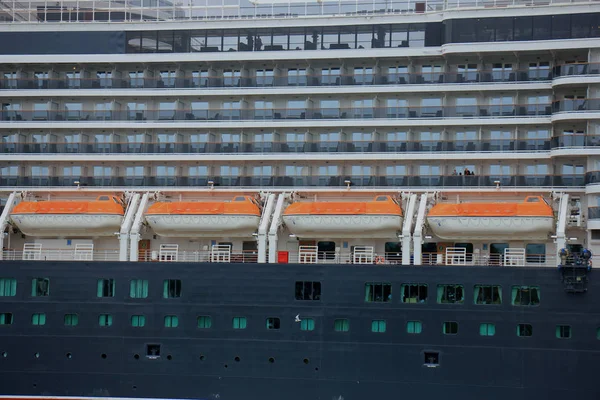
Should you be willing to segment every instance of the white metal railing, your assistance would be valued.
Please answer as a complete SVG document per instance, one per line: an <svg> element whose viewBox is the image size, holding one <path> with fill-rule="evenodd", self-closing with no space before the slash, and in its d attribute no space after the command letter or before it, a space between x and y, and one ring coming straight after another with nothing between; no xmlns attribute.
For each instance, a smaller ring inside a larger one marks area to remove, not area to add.
<svg viewBox="0 0 600 400"><path fill-rule="evenodd" d="M211 262L226 263L231 262L231 245L212 245L210 255Z"/></svg>
<svg viewBox="0 0 600 400"><path fill-rule="evenodd" d="M526 260L526 248L506 248L504 251L504 266L525 266Z"/></svg>
<svg viewBox="0 0 600 400"><path fill-rule="evenodd" d="M446 265L466 265L467 259L466 248L460 247L450 247L446 249L446 254L445 252L446 260Z"/></svg>
<svg viewBox="0 0 600 400"><path fill-rule="evenodd" d="M177 262L178 260L179 249L179 245L175 244L161 244L159 252L159 260L162 261Z"/></svg>
<svg viewBox="0 0 600 400"><path fill-rule="evenodd" d="M360 264L370 264L374 262L374 246L355 246L353 251L352 258L353 263Z"/></svg>
<svg viewBox="0 0 600 400"><path fill-rule="evenodd" d="M523 7L542 6L578 3L592 3L596 0L410 0L327 0L323 1L311 0L302 1L292 0L285 2L278 1L271 3L262 0L253 6L244 5L243 0L238 0L236 4L230 2L226 5L211 5L212 1L200 0L190 0L184 5L171 0L156 0L153 5L143 5L150 3L137 0L61 0L52 2L37 0L18 1L12 0L1 0L0 5L0 23L39 22L53 23L76 22L80 23L101 22L153 22L191 20L248 19L286 19L313 16L341 17L385 14L417 14L455 9Z"/></svg>
<svg viewBox="0 0 600 400"><path fill-rule="evenodd" d="M93 261L94 245L92 244L77 244L75 245L74 256L75 260L80 261Z"/></svg>

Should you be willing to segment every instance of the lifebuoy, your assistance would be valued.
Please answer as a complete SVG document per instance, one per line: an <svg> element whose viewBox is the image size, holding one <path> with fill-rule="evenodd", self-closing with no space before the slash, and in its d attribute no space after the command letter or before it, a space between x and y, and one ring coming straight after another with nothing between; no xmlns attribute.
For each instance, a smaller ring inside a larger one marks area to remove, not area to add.
<svg viewBox="0 0 600 400"><path fill-rule="evenodd" d="M384 264L385 262L385 258L382 256L377 256L375 259L375 264Z"/></svg>

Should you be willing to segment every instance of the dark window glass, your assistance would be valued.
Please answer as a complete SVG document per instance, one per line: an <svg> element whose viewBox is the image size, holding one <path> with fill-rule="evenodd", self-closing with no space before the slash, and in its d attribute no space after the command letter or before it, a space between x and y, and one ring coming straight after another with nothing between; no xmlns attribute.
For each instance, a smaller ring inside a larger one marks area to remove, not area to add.
<svg viewBox="0 0 600 400"><path fill-rule="evenodd" d="M552 16L534 16L533 19L533 40L547 40L552 39L551 27L552 23Z"/></svg>
<svg viewBox="0 0 600 400"><path fill-rule="evenodd" d="M295 286L295 300L320 300L321 290L321 282L303 281L296 281Z"/></svg>
<svg viewBox="0 0 600 400"><path fill-rule="evenodd" d="M536 286L513 286L511 292L511 301L512 305L519 306L536 306L540 304L540 288Z"/></svg>
<svg viewBox="0 0 600 400"><path fill-rule="evenodd" d="M477 24L471 23L465 23L469 21L461 20L452 21L453 42L457 43L474 42L476 41L476 30Z"/></svg>
<svg viewBox="0 0 600 400"><path fill-rule="evenodd" d="M489 42L495 40L495 23L494 19L490 18L481 19L477 20L477 41L482 42Z"/></svg>
<svg viewBox="0 0 600 400"><path fill-rule="evenodd" d="M517 335L521 337L527 337L532 336L533 331L532 326L533 325L527 324L518 324L517 327Z"/></svg>
<svg viewBox="0 0 600 400"><path fill-rule="evenodd" d="M572 28L571 37L574 38L585 38L590 37L593 22L598 20L594 14L579 14L571 19L571 30Z"/></svg>
<svg viewBox="0 0 600 400"><path fill-rule="evenodd" d="M518 17L514 19L514 40L532 40L532 17Z"/></svg>
<svg viewBox="0 0 600 400"><path fill-rule="evenodd" d="M387 302L391 301L392 297L392 285L389 283L381 283L377 282L375 283L365 283L365 302Z"/></svg>
<svg viewBox="0 0 600 400"><path fill-rule="evenodd" d="M569 14L565 15L558 15L552 16L552 39L562 39L571 37L571 18Z"/></svg>
<svg viewBox="0 0 600 400"><path fill-rule="evenodd" d="M495 41L513 41L513 18L497 18L496 21L496 30Z"/></svg>

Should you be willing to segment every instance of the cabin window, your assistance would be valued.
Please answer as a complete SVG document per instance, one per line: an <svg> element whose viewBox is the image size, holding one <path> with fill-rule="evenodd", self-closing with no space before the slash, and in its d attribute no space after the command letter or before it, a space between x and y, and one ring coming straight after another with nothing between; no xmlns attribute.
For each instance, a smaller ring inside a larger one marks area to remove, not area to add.
<svg viewBox="0 0 600 400"><path fill-rule="evenodd" d="M502 303L502 290L501 286L497 285L474 285L474 303L480 305L488 305L492 304L494 305L498 305Z"/></svg>
<svg viewBox="0 0 600 400"><path fill-rule="evenodd" d="M557 338L562 339L570 339L572 335L571 329L571 325L558 325L557 324L555 333Z"/></svg>
<svg viewBox="0 0 600 400"><path fill-rule="evenodd" d="M424 352L424 365L430 367L434 367L439 366L439 362L440 356L439 352Z"/></svg>
<svg viewBox="0 0 600 400"><path fill-rule="evenodd" d="M114 297L115 291L115 280L113 279L99 279L97 283L97 297Z"/></svg>
<svg viewBox="0 0 600 400"><path fill-rule="evenodd" d="M427 300L427 291L428 287L427 284L415 283L417 284L402 284L401 288L402 298L402 303L425 303Z"/></svg>
<svg viewBox="0 0 600 400"><path fill-rule="evenodd" d="M13 314L11 313L0 313L0 325L11 325L13 322Z"/></svg>
<svg viewBox="0 0 600 400"><path fill-rule="evenodd" d="M32 297L40 297L49 296L49 279L47 278L34 278L32 281Z"/></svg>
<svg viewBox="0 0 600 400"><path fill-rule="evenodd" d="M597 328L596 337L599 341L600 339L600 328Z"/></svg>
<svg viewBox="0 0 600 400"><path fill-rule="evenodd" d="M16 295L16 289L17 283L16 279L10 278L0 278L0 297L11 297Z"/></svg>
<svg viewBox="0 0 600 400"><path fill-rule="evenodd" d="M295 286L295 300L310 300L319 301L321 294L321 282L305 281L296 281Z"/></svg>
<svg viewBox="0 0 600 400"><path fill-rule="evenodd" d="M542 264L546 262L546 245L542 243L540 244L526 244L526 262L531 263Z"/></svg>
<svg viewBox="0 0 600 400"><path fill-rule="evenodd" d="M161 347L159 344L148 344L147 347L146 345L147 349L146 356L149 358L156 358L160 357Z"/></svg>
<svg viewBox="0 0 600 400"><path fill-rule="evenodd" d="M393 262L401 262L402 258L402 244L399 242L386 242L385 245L385 257L386 261Z"/></svg>
<svg viewBox="0 0 600 400"><path fill-rule="evenodd" d="M246 329L247 325L247 321L246 317L234 317L232 321L233 327L233 329Z"/></svg>
<svg viewBox="0 0 600 400"><path fill-rule="evenodd" d="M135 280L131 280L130 283L130 297L133 298L147 298L148 296L148 280L137 279Z"/></svg>
<svg viewBox="0 0 600 400"><path fill-rule="evenodd" d="M458 322L454 321L447 321L443 323L443 333L446 335L456 335L458 332Z"/></svg>
<svg viewBox="0 0 600 400"><path fill-rule="evenodd" d="M174 315L166 315L164 318L164 326L167 328L174 328L178 327L178 317Z"/></svg>
<svg viewBox="0 0 600 400"><path fill-rule="evenodd" d="M535 306L539 305L540 301L540 291L539 287L535 286L513 286L511 293L511 301L512 305L521 306Z"/></svg>
<svg viewBox="0 0 600 400"><path fill-rule="evenodd" d="M532 325L530 324L518 324L517 327L517 336L522 337L528 337L532 336L533 330Z"/></svg>
<svg viewBox="0 0 600 400"><path fill-rule="evenodd" d="M479 332L481 336L494 336L495 334L495 324L491 323L481 323L480 326Z"/></svg>
<svg viewBox="0 0 600 400"><path fill-rule="evenodd" d="M392 298L392 287L391 283L381 283L365 283L365 302L390 302Z"/></svg>
<svg viewBox="0 0 600 400"><path fill-rule="evenodd" d="M110 314L100 314L99 317L99 325L101 326L105 326L107 327L112 325L113 321L113 316Z"/></svg>
<svg viewBox="0 0 600 400"><path fill-rule="evenodd" d="M313 318L303 318L301 321L300 325L300 329L303 331L313 331L315 327L315 322Z"/></svg>
<svg viewBox="0 0 600 400"><path fill-rule="evenodd" d="M32 325L40 326L45 325L46 321L46 317L45 313L33 313L32 316L31 321Z"/></svg>
<svg viewBox="0 0 600 400"><path fill-rule="evenodd" d="M348 332L349 330L349 320L347 319L336 319L334 322L334 330L337 332Z"/></svg>
<svg viewBox="0 0 600 400"><path fill-rule="evenodd" d="M181 280L177 279L168 279L163 281L163 298L177 298L181 297L182 287Z"/></svg>
<svg viewBox="0 0 600 400"><path fill-rule="evenodd" d="M335 242L329 241L323 241L317 243L318 251L318 259L321 260L331 260L335 259L336 246Z"/></svg>
<svg viewBox="0 0 600 400"><path fill-rule="evenodd" d="M420 321L408 321L406 327L407 333L412 334L420 334L422 331L422 322Z"/></svg>
<svg viewBox="0 0 600 400"><path fill-rule="evenodd" d="M270 317L266 319L266 328L269 330L276 330L280 329L280 319L275 317Z"/></svg>
<svg viewBox="0 0 600 400"><path fill-rule="evenodd" d="M197 327L201 329L207 329L211 328L212 324L212 321L211 316L198 316L197 319Z"/></svg>
<svg viewBox="0 0 600 400"><path fill-rule="evenodd" d="M437 302L441 304L464 304L464 289L462 285L444 284L446 285L437 285Z"/></svg>
<svg viewBox="0 0 600 400"><path fill-rule="evenodd" d="M386 321L384 320L373 320L372 323L371 327L371 331L375 333L384 333L386 330Z"/></svg>
<svg viewBox="0 0 600 400"><path fill-rule="evenodd" d="M64 317L64 325L67 326L77 326L78 324L78 315L76 314L65 314Z"/></svg>
<svg viewBox="0 0 600 400"><path fill-rule="evenodd" d="M131 326L134 327L144 327L146 322L146 319L144 315L132 315L131 318Z"/></svg>

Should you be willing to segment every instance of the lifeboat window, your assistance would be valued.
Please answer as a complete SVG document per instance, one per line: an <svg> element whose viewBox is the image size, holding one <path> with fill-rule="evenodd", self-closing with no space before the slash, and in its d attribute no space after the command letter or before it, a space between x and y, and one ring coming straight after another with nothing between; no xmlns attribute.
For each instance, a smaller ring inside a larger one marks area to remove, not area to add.
<svg viewBox="0 0 600 400"><path fill-rule="evenodd" d="M383 201L388 201L389 199L389 197L387 196L378 196L376 199L376 201L380 202Z"/></svg>
<svg viewBox="0 0 600 400"><path fill-rule="evenodd" d="M174 315L166 315L164 318L164 326L168 328L177 328L178 326L178 317Z"/></svg>
<svg viewBox="0 0 600 400"><path fill-rule="evenodd" d="M99 196L97 199L97 201L108 201L110 200L109 196Z"/></svg>
<svg viewBox="0 0 600 400"><path fill-rule="evenodd" d="M97 297L114 297L115 293L115 280L113 279L99 279L97 283Z"/></svg>
<svg viewBox="0 0 600 400"><path fill-rule="evenodd" d="M420 321L408 321L406 327L407 333L412 334L420 334L422 331L422 322Z"/></svg>
<svg viewBox="0 0 600 400"><path fill-rule="evenodd" d="M182 287L181 280L177 279L168 279L163 281L163 298L177 298L181 297Z"/></svg>
<svg viewBox="0 0 600 400"><path fill-rule="evenodd" d="M137 279L135 280L131 280L130 283L130 297L133 298L147 298L148 296L148 280Z"/></svg>
<svg viewBox="0 0 600 400"><path fill-rule="evenodd" d="M458 322L454 321L447 321L443 323L443 333L447 335L456 335L458 332Z"/></svg>
<svg viewBox="0 0 600 400"><path fill-rule="evenodd" d="M531 203L536 203L540 202L540 198L538 197L527 197L526 200L526 202Z"/></svg>
<svg viewBox="0 0 600 400"><path fill-rule="evenodd" d="M385 242L385 260L391 263L396 263L401 262L402 258L402 244L399 242Z"/></svg>
<svg viewBox="0 0 600 400"><path fill-rule="evenodd" d="M570 339L571 337L571 326L569 325L557 325L556 328L556 337L562 339Z"/></svg>
<svg viewBox="0 0 600 400"><path fill-rule="evenodd" d="M0 281L0 297L11 297L16 295L16 289L17 283L16 279L12 278L1 278Z"/></svg>
<svg viewBox="0 0 600 400"><path fill-rule="evenodd" d="M276 330L280 329L280 319L275 317L270 317L266 319L266 328L269 330Z"/></svg>
<svg viewBox="0 0 600 400"><path fill-rule="evenodd" d="M425 303L427 300L428 285L421 283L417 283L415 284L402 284L401 289L402 299L402 303Z"/></svg>
<svg viewBox="0 0 600 400"><path fill-rule="evenodd" d="M369 283L365 283L365 302L391 302L392 298L392 287L391 283L371 282Z"/></svg>
<svg viewBox="0 0 600 400"><path fill-rule="evenodd" d="M11 325L13 322L13 314L11 313L0 313L0 325Z"/></svg>
<svg viewBox="0 0 600 400"><path fill-rule="evenodd" d="M347 319L335 319L334 324L334 330L337 332L348 332L349 330L349 320Z"/></svg>
<svg viewBox="0 0 600 400"><path fill-rule="evenodd" d="M100 314L99 316L98 323L99 321L99 326L102 326L107 327L112 325L113 321L113 316L110 314Z"/></svg>
<svg viewBox="0 0 600 400"><path fill-rule="evenodd" d="M318 251L318 259L321 260L334 260L335 258L336 246L335 242L329 241L323 241L317 243Z"/></svg>
<svg viewBox="0 0 600 400"><path fill-rule="evenodd" d="M321 294L321 282L309 281L296 281L295 286L295 300L312 300L319 301Z"/></svg>
<svg viewBox="0 0 600 400"><path fill-rule="evenodd" d="M511 292L511 304L517 306L535 306L539 305L540 301L540 288L536 286L513 286Z"/></svg>
<svg viewBox="0 0 600 400"><path fill-rule="evenodd" d="M372 322L371 331L375 333L385 333L386 329L386 320L372 320Z"/></svg>
<svg viewBox="0 0 600 400"><path fill-rule="evenodd" d="M532 336L533 331L532 326L531 324L518 324L517 327L517 336L524 337L528 337Z"/></svg>
<svg viewBox="0 0 600 400"><path fill-rule="evenodd" d="M480 305L498 305L502 304L502 290L501 286L497 285L474 285L474 303Z"/></svg>
<svg viewBox="0 0 600 400"><path fill-rule="evenodd" d="M447 284L437 285L437 302L440 304L464 304L464 287L461 285Z"/></svg>
<svg viewBox="0 0 600 400"><path fill-rule="evenodd" d="M67 326L77 326L78 324L78 314L65 314L64 317L64 325Z"/></svg>
<svg viewBox="0 0 600 400"><path fill-rule="evenodd" d="M235 202L239 202L246 201L246 198L242 196L237 196L239 197L235 197L234 200Z"/></svg>
<svg viewBox="0 0 600 400"><path fill-rule="evenodd" d="M247 325L247 321L246 317L234 317L232 321L233 330L234 329L246 329Z"/></svg>
<svg viewBox="0 0 600 400"><path fill-rule="evenodd" d="M144 327L145 325L146 319L144 315L132 315L131 318L131 326L134 327Z"/></svg>
<svg viewBox="0 0 600 400"><path fill-rule="evenodd" d="M49 296L49 279L47 278L34 278L32 281L32 297L40 297Z"/></svg>
<svg viewBox="0 0 600 400"><path fill-rule="evenodd" d="M546 260L545 258L546 250L546 245L542 243L538 244L526 244L526 261L529 263L544 264Z"/></svg>
<svg viewBox="0 0 600 400"><path fill-rule="evenodd" d="M210 329L212 325L212 320L211 316L198 316L197 319L197 327L201 329Z"/></svg>

